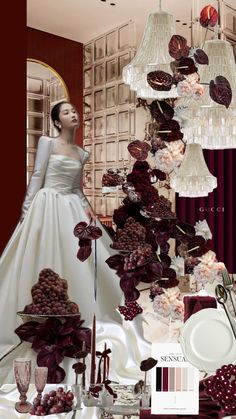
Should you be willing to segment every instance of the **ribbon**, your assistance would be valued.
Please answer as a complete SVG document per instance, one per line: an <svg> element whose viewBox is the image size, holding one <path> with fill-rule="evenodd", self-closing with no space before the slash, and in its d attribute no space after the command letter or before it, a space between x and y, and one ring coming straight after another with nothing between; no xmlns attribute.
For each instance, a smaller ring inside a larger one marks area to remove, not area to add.
<svg viewBox="0 0 236 419"><path fill-rule="evenodd" d="M111 352L111 349L107 348L109 349L105 349L103 352L97 351L96 352L96 356L100 357L98 367L97 379L97 383L101 383L102 382L101 371L101 364L103 359L105 364L105 361L106 363L108 358L108 354L112 353ZM103 377L103 381L105 384L105 377Z"/></svg>

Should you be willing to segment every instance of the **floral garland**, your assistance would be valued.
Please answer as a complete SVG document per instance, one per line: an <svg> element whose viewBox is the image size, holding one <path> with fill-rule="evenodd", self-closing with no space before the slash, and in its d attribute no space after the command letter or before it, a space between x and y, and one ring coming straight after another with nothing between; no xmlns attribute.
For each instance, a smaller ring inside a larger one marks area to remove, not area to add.
<svg viewBox="0 0 236 419"><path fill-rule="evenodd" d="M151 129L146 134L144 140L136 139L127 145L129 153L136 160L130 173L121 175L119 169L109 169L102 179L103 193L110 193L116 188L121 188L126 196L118 209L114 210L113 219L116 228L107 228L113 242L111 247L119 252L105 260L110 268L114 270L120 279L120 286L124 294L124 305L120 306L119 310L126 320L131 320L143 310L137 302L140 295L137 285L141 282L150 284L151 292L151 297L154 301L154 309L168 316L170 310L173 317L181 317L183 309L179 297L178 281L177 277L179 261L183 258L186 273L193 273L199 286L207 282L212 282L215 277L219 279L223 264L218 264L214 252L209 251L209 241L211 234L206 222L198 222L195 227L178 219L171 208L171 202L161 194L153 185L158 182L164 183L164 187L170 189L169 183L171 174L177 170L183 159L185 148L185 144L181 130L185 126L183 116L178 108L175 109L175 99L155 100L149 105L145 99L137 99L137 107L142 106L150 112L151 118ZM204 88L200 81L197 65L208 65L208 57L202 49L189 47L185 38L175 34L171 39L169 45L169 54L175 59L171 64L173 75L160 71L155 71L147 74L147 80L152 89L166 91L171 89L172 85L176 86L180 96L186 96L194 100L198 100L204 92ZM209 81L209 94L214 101L228 107L231 101L232 93L229 81L220 75L214 80ZM204 27L215 26L218 18L217 11L211 6L207 6L201 11L200 24ZM177 257L172 260L168 255L170 246L168 242L171 238L176 239L176 249ZM156 167L152 169L147 161L149 153L154 156Z"/></svg>

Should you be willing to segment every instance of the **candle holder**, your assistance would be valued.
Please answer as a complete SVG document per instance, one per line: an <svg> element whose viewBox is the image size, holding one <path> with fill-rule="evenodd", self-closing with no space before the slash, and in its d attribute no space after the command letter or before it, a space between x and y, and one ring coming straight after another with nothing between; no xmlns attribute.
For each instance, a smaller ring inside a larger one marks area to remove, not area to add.
<svg viewBox="0 0 236 419"><path fill-rule="evenodd" d="M36 367L35 370L35 385L37 392L36 400L37 399L40 403L40 401L42 397L42 393L44 389L47 382L48 370L48 368L46 367Z"/></svg>
<svg viewBox="0 0 236 419"><path fill-rule="evenodd" d="M19 393L20 393L20 401L16 402L15 406L15 410L20 413L28 413L32 407L31 403L27 402L27 397L26 395L29 387L31 375L31 360L20 358L14 360L14 371L15 379Z"/></svg>

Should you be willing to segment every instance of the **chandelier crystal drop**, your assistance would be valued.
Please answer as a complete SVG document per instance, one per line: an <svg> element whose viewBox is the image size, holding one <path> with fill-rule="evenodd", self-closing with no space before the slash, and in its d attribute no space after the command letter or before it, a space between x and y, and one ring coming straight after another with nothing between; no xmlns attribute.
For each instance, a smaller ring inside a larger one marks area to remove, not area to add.
<svg viewBox="0 0 236 419"><path fill-rule="evenodd" d="M202 148L200 144L195 143L191 143L186 145L186 149L183 161L176 175L171 178L170 182L170 186L178 193L180 197L188 197L193 198L198 197L202 197L206 196L211 192L217 187L217 179L209 172L208 168L204 159Z"/></svg>
<svg viewBox="0 0 236 419"><path fill-rule="evenodd" d="M188 143L192 141L192 138L205 149L223 149L236 148L236 68L232 46L229 42L224 40L215 39L206 42L203 48L209 59L209 65L199 66L200 83L208 83L220 74L228 80L231 86L232 92L232 100L228 109L224 106L213 101L210 96L208 87L206 86L204 94L200 100L192 100L180 99L178 106L187 106L186 112L182 111L188 116L189 123L183 129L184 135Z"/></svg>
<svg viewBox="0 0 236 419"><path fill-rule="evenodd" d="M168 91L156 91L149 86L147 82L147 74L150 72L160 70L171 74L170 64L173 60L168 51L168 45L171 38L175 33L175 24L173 16L165 12L159 11L159 12L150 14L148 18L141 43L134 58L128 65L123 68L123 79L124 83L130 85L130 89L136 91L138 97L143 98L158 99L173 98L178 97L176 86L174 86Z"/></svg>

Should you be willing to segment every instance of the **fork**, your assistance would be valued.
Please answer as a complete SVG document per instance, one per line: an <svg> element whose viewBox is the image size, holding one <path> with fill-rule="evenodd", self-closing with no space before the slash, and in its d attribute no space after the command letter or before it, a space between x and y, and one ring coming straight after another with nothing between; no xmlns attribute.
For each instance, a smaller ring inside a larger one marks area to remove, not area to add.
<svg viewBox="0 0 236 419"><path fill-rule="evenodd" d="M232 294L233 286L233 281L229 274L227 270L226 269L222 272L223 284L224 286L228 292L232 303L233 309L236 317L236 304L234 298Z"/></svg>

